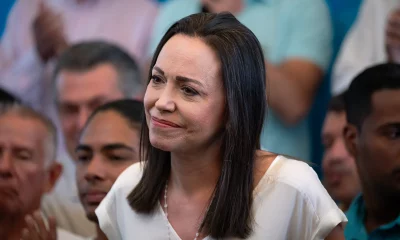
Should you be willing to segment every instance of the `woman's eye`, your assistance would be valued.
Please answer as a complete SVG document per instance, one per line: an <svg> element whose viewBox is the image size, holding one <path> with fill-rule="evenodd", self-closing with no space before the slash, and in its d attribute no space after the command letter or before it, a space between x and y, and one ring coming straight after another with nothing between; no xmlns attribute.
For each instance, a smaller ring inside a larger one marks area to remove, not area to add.
<svg viewBox="0 0 400 240"><path fill-rule="evenodd" d="M200 94L197 91L190 87L185 86L184 85L181 89L184 94L188 96L194 96Z"/></svg>
<svg viewBox="0 0 400 240"><path fill-rule="evenodd" d="M159 77L155 75L154 74L151 78L151 80L153 84L159 84L163 82L163 80Z"/></svg>

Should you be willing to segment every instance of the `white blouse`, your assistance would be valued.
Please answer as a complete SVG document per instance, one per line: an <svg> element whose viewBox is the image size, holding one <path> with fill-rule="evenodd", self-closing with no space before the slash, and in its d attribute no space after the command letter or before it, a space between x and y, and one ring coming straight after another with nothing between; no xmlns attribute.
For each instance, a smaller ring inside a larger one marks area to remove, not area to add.
<svg viewBox="0 0 400 240"><path fill-rule="evenodd" d="M254 196L253 208L255 220L252 235L247 239L254 240L264 239L273 240L284 240L288 239L305 240L315 240L324 239L339 223L347 222L347 218L331 198L321 183L313 169L303 162L289 159L282 156L277 156L253 192ZM142 174L142 166L139 162L126 169L119 177L107 196L96 210L101 228L108 238L113 240L124 239L129 240L133 239L158 240L168 239L181 240L169 223L159 203L153 215L137 214L128 204L127 197L139 181ZM207 236L204 240L212 240L213 238Z"/></svg>

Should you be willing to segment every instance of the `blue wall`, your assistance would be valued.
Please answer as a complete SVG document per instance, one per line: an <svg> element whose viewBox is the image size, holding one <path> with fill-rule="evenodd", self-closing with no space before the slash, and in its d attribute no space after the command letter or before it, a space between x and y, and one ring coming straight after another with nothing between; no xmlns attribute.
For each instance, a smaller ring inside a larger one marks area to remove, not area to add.
<svg viewBox="0 0 400 240"><path fill-rule="evenodd" d="M8 14L8 13L12 6L15 0L0 0L0 36L2 36L6 22L6 21Z"/></svg>

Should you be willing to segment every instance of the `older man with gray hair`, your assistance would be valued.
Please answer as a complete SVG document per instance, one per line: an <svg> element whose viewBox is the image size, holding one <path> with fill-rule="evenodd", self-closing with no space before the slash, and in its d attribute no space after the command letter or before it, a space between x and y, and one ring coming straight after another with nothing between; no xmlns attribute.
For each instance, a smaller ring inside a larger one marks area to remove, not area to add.
<svg viewBox="0 0 400 240"><path fill-rule="evenodd" d="M47 192L51 191L62 171L61 165L55 162L56 150L56 130L51 121L28 107L16 104L6 104L0 104L0 239L15 240L21 240L24 229L32 226L33 218L41 218L41 214L36 210L40 209L42 196ZM57 231L58 239L69 239L74 240L79 238L63 230Z"/></svg>
<svg viewBox="0 0 400 240"><path fill-rule="evenodd" d="M111 101L126 98L141 98L144 90L144 85L141 78L139 65L121 47L102 41L91 41L76 44L67 49L58 59L52 79L54 86L53 90L54 94L49 101L55 102L56 109L52 116L58 116L55 122L60 123L63 137L59 139L63 146L57 158L64 167L64 172L52 193L46 196L43 206L45 214L56 218L58 226L82 236L89 237L95 235L95 226L87 218L78 196L75 178L75 163L74 156L79 136L89 116L97 107Z"/></svg>

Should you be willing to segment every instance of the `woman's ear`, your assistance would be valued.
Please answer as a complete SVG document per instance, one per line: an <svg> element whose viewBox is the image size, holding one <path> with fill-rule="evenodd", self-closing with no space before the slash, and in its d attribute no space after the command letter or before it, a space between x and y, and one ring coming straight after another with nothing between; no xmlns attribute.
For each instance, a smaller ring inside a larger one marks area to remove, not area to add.
<svg viewBox="0 0 400 240"><path fill-rule="evenodd" d="M357 152L358 146L357 148L358 141L358 137L359 133L357 127L352 124L347 124L344 129L343 131L343 135L345 142L346 147L348 152L356 159L357 159L358 151Z"/></svg>
<svg viewBox="0 0 400 240"><path fill-rule="evenodd" d="M44 189L46 193L51 192L57 182L63 171L63 166L59 163L55 161L51 164L47 170L47 182Z"/></svg>

